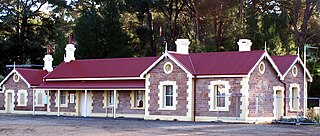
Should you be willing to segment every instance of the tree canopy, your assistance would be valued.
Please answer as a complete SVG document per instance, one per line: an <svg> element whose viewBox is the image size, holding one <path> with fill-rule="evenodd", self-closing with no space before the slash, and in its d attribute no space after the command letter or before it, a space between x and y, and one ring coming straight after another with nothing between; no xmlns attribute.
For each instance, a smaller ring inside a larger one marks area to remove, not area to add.
<svg viewBox="0 0 320 136"><path fill-rule="evenodd" d="M302 54L304 45L320 47L320 0L296 0L286 1L264 0L170 0L57 0L8 0L0 2L0 57L1 75L5 75L5 64L42 64L46 50L49 46L54 57L54 65L57 65L63 61L64 49L68 41L68 36L72 35L77 48L76 59L98 58L154 56L161 55L163 51L163 40L167 41L169 50L175 50L174 41L178 38L187 38L191 40L190 52L228 51L237 50L236 42L241 38L247 38L252 40L254 49L264 49L265 43L270 54L274 55L297 54L299 49ZM308 67L315 78L313 88L319 86L320 61L316 54L317 50L308 50ZM160 36L160 28L162 28L162 35Z"/></svg>

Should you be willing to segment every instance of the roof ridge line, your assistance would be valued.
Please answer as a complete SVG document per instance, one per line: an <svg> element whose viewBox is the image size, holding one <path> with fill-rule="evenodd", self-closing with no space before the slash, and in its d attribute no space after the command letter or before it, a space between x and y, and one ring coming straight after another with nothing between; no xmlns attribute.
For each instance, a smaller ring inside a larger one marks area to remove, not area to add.
<svg viewBox="0 0 320 136"><path fill-rule="evenodd" d="M195 70L193 62L190 55L188 53L188 57L192 67L194 74L197 75L196 71Z"/></svg>

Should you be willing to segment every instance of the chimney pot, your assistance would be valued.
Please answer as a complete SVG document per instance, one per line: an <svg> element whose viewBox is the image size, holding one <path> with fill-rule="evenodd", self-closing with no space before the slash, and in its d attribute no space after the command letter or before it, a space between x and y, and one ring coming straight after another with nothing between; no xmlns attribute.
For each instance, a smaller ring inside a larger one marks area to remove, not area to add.
<svg viewBox="0 0 320 136"><path fill-rule="evenodd" d="M176 46L177 44L176 48L177 48L176 52L182 54L189 54L189 46L191 42L190 43L189 39L177 39L175 42Z"/></svg>
<svg viewBox="0 0 320 136"><path fill-rule="evenodd" d="M241 52L242 51L251 51L251 49L252 43L250 39L239 39L239 41L237 43L239 47L239 51Z"/></svg>

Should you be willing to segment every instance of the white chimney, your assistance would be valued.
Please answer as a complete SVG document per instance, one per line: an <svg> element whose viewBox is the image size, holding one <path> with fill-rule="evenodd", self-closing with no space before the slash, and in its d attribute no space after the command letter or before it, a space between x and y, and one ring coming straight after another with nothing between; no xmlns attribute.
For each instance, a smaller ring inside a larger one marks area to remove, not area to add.
<svg viewBox="0 0 320 136"><path fill-rule="evenodd" d="M239 41L237 43L239 47L239 51L241 52L242 51L251 51L251 47L252 43L250 39L239 39Z"/></svg>
<svg viewBox="0 0 320 136"><path fill-rule="evenodd" d="M43 58L44 61L44 65L43 70L47 70L49 72L53 71L52 62L53 60L52 55L48 54L44 56L46 57Z"/></svg>
<svg viewBox="0 0 320 136"><path fill-rule="evenodd" d="M189 54L189 46L190 42L189 39L177 39L175 42L176 46L177 44L176 48L176 52L182 54Z"/></svg>
<svg viewBox="0 0 320 136"><path fill-rule="evenodd" d="M71 62L69 61L75 60L75 55L74 57L75 51L76 49L74 44L67 44L65 49L66 53L64 57L64 61L67 62Z"/></svg>

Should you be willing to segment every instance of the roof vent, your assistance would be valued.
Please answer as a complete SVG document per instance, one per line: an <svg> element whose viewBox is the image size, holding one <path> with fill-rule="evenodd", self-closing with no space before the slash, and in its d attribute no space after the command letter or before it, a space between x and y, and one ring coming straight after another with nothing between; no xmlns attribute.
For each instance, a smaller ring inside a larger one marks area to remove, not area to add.
<svg viewBox="0 0 320 136"><path fill-rule="evenodd" d="M189 46L190 42L189 39L177 39L175 42L176 46L177 44L176 53L185 54L189 54Z"/></svg>
<svg viewBox="0 0 320 136"><path fill-rule="evenodd" d="M239 51L241 52L242 51L251 51L251 49L252 43L250 39L239 39L239 41L237 43L239 47Z"/></svg>

